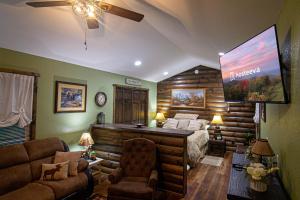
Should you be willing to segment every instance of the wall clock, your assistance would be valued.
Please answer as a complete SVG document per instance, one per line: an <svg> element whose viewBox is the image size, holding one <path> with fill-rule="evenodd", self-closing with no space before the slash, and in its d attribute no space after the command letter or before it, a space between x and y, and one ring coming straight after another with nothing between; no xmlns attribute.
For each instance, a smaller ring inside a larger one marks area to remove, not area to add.
<svg viewBox="0 0 300 200"><path fill-rule="evenodd" d="M103 107L106 103L107 101L107 97L105 93L103 92L98 92L95 96L95 101L96 105L101 106L99 107Z"/></svg>

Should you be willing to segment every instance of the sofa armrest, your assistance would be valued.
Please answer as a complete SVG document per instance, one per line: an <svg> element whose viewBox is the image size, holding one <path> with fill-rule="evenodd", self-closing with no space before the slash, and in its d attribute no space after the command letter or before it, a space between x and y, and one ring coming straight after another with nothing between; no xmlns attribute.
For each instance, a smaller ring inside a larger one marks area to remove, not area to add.
<svg viewBox="0 0 300 200"><path fill-rule="evenodd" d="M84 171L88 168L89 164L89 162L82 158L81 158L78 163L77 171L79 172L83 172Z"/></svg>
<svg viewBox="0 0 300 200"><path fill-rule="evenodd" d="M84 170L84 172L86 175L88 180L88 184L86 189L85 192L85 196L87 200L92 194L94 189L94 179L92 175L92 170L88 168Z"/></svg>
<svg viewBox="0 0 300 200"><path fill-rule="evenodd" d="M120 168L118 168L114 170L108 177L108 178L111 183L111 184L115 184L119 182L122 176L122 169Z"/></svg>
<svg viewBox="0 0 300 200"><path fill-rule="evenodd" d="M153 189L157 188L156 187L156 186L158 179L158 172L156 170L152 170L148 183L149 186Z"/></svg>

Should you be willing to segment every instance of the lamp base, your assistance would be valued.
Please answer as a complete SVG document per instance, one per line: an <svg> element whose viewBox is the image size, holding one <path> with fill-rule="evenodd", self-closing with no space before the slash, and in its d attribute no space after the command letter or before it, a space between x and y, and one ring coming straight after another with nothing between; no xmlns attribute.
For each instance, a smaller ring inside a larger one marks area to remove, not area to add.
<svg viewBox="0 0 300 200"><path fill-rule="evenodd" d="M218 126L216 126L214 132L214 136L216 140L222 140L222 136L220 127Z"/></svg>

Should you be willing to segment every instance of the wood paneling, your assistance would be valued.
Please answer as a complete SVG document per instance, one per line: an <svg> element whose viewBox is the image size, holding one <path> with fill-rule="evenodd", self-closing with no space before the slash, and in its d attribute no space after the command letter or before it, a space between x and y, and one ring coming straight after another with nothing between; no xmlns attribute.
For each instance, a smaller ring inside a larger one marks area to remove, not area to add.
<svg viewBox="0 0 300 200"><path fill-rule="evenodd" d="M162 81L158 83L157 90L157 112L164 112L166 117L173 117L177 113L194 113L199 114L199 118L211 121L214 114L221 114L224 122L221 128L223 136L226 140L227 150L235 150L236 145L245 142L248 133L255 134L255 125L253 121L254 111L254 105L250 103L226 103L224 100L224 95L220 70L213 69L202 66L199 66ZM206 108L180 108L171 106L171 89L183 89L186 88L206 88ZM214 127L212 125L209 130L210 135L212 136ZM196 68L199 73L195 74Z"/></svg>
<svg viewBox="0 0 300 200"><path fill-rule="evenodd" d="M135 138L146 138L155 142L157 146L157 168L159 175L159 182L158 187L162 190L174 193L182 197L186 194L187 184L187 136L193 133L190 131L169 130L158 128L144 128L138 129L127 125L107 124L102 126L98 125L94 125L92 128L92 136L95 142L93 148L96 152L98 157L104 159L101 163L101 170L103 174L109 174L119 166L120 158L122 154L122 146L124 140Z"/></svg>

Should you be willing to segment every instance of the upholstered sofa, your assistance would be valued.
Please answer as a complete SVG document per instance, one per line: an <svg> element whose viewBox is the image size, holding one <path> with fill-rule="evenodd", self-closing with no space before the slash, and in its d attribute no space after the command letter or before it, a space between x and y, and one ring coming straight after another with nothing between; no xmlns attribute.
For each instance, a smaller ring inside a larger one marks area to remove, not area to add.
<svg viewBox="0 0 300 200"><path fill-rule="evenodd" d="M93 180L88 168L88 162L82 159L79 163L78 168L78 176L70 177L64 180L54 181L40 181L42 167L42 163L52 164L56 151L69 151L68 146L63 142L57 138L47 138L49 139L35 140L20 144L12 145L0 148L0 200L15 200L19 199L26 200L30 200L34 199L41 200L72 199L79 196L83 199L91 194L93 190Z"/></svg>

